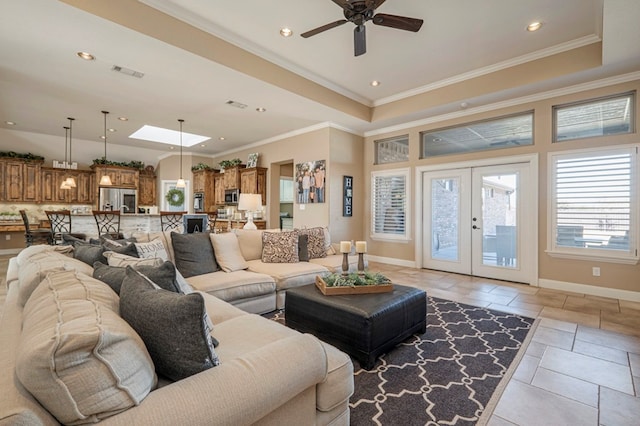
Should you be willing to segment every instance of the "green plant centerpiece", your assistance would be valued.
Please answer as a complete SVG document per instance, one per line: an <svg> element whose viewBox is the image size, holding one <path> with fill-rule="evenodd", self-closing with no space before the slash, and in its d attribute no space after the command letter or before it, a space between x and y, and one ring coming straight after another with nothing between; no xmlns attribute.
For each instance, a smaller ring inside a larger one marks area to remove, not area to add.
<svg viewBox="0 0 640 426"><path fill-rule="evenodd" d="M200 162L198 164L194 165L191 167L191 171L198 171L203 170L214 171L216 170L212 167L204 163Z"/></svg>
<svg viewBox="0 0 640 426"><path fill-rule="evenodd" d="M92 162L93 165L112 166L117 166L133 168L141 170L144 169L145 165L144 162L134 160L127 162L119 162L107 160L106 161L105 157L100 157L102 158L93 159Z"/></svg>
<svg viewBox="0 0 640 426"><path fill-rule="evenodd" d="M242 162L240 158L233 158L235 159L227 160L223 160L219 162L220 167L223 169L229 168L230 167L234 167L240 165Z"/></svg>
<svg viewBox="0 0 640 426"><path fill-rule="evenodd" d="M387 277L380 273L373 273L366 271L364 274L352 273L345 275L337 273L333 273L323 278L327 287L346 287L369 286L391 284L391 281Z"/></svg>

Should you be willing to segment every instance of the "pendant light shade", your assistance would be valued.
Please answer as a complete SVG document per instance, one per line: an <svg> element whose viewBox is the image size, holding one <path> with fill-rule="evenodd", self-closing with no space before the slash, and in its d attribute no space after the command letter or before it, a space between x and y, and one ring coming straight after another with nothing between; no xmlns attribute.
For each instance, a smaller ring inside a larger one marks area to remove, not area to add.
<svg viewBox="0 0 640 426"><path fill-rule="evenodd" d="M183 155L182 140L182 136L183 128L182 130L184 120L182 119L177 119L180 124L180 177L177 182L176 185L177 188L186 188L186 183L184 179L183 180L182 169Z"/></svg>
<svg viewBox="0 0 640 426"><path fill-rule="evenodd" d="M104 133L103 137L104 141L104 156L103 158L106 164L107 158L107 115L110 113L107 111L101 111L104 116ZM112 186L112 182L109 175L107 174L106 167L99 182L99 186Z"/></svg>
<svg viewBox="0 0 640 426"><path fill-rule="evenodd" d="M69 159L68 168L70 168L72 163L72 124L75 119L74 118L68 117L69 123ZM72 176L68 176L66 180L67 185L71 188L76 188L76 184L75 180Z"/></svg>
<svg viewBox="0 0 640 426"><path fill-rule="evenodd" d="M66 172L67 166L67 154L68 142L69 128L68 126L64 126L65 132L65 153L64 166ZM68 183L66 178L64 178L60 186L60 189L66 190L71 188L69 184Z"/></svg>

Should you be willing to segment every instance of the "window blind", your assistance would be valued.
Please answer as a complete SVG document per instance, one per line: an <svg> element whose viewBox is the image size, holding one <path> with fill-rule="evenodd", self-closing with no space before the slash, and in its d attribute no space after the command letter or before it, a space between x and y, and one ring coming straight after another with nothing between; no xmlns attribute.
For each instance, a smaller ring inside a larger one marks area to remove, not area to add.
<svg viewBox="0 0 640 426"><path fill-rule="evenodd" d="M377 175L373 176L373 195L372 199L373 203L372 209L373 213L372 221L374 234L381 234L402 235L406 235L406 210L407 202L406 198L407 186L407 178L405 174L399 175Z"/></svg>

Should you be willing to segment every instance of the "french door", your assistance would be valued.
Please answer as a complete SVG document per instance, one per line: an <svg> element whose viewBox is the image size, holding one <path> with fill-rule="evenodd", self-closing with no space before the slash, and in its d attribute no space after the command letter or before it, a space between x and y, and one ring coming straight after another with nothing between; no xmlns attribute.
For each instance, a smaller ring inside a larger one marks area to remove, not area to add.
<svg viewBox="0 0 640 426"><path fill-rule="evenodd" d="M531 183L529 162L433 171L423 173L423 255L422 264L425 268L526 283L531 283L535 245L530 242L537 237L531 224L535 219L532 199L535 195L530 188Z"/></svg>

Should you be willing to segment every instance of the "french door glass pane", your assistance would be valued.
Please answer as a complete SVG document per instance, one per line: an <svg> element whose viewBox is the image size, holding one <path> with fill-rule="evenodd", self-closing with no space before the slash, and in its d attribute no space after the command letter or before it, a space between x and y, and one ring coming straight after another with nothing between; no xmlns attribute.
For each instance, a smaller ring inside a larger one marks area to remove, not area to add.
<svg viewBox="0 0 640 426"><path fill-rule="evenodd" d="M460 179L456 177L443 179L432 179L432 213L431 211L432 222L431 226L432 232L432 258L443 260L458 261L460 257L459 244L460 202Z"/></svg>
<svg viewBox="0 0 640 426"><path fill-rule="evenodd" d="M482 232L483 238L482 243L483 261L484 265L512 268L516 268L518 260L517 245L517 217L516 210L517 184L518 174L508 174L506 175L484 175L482 191Z"/></svg>

